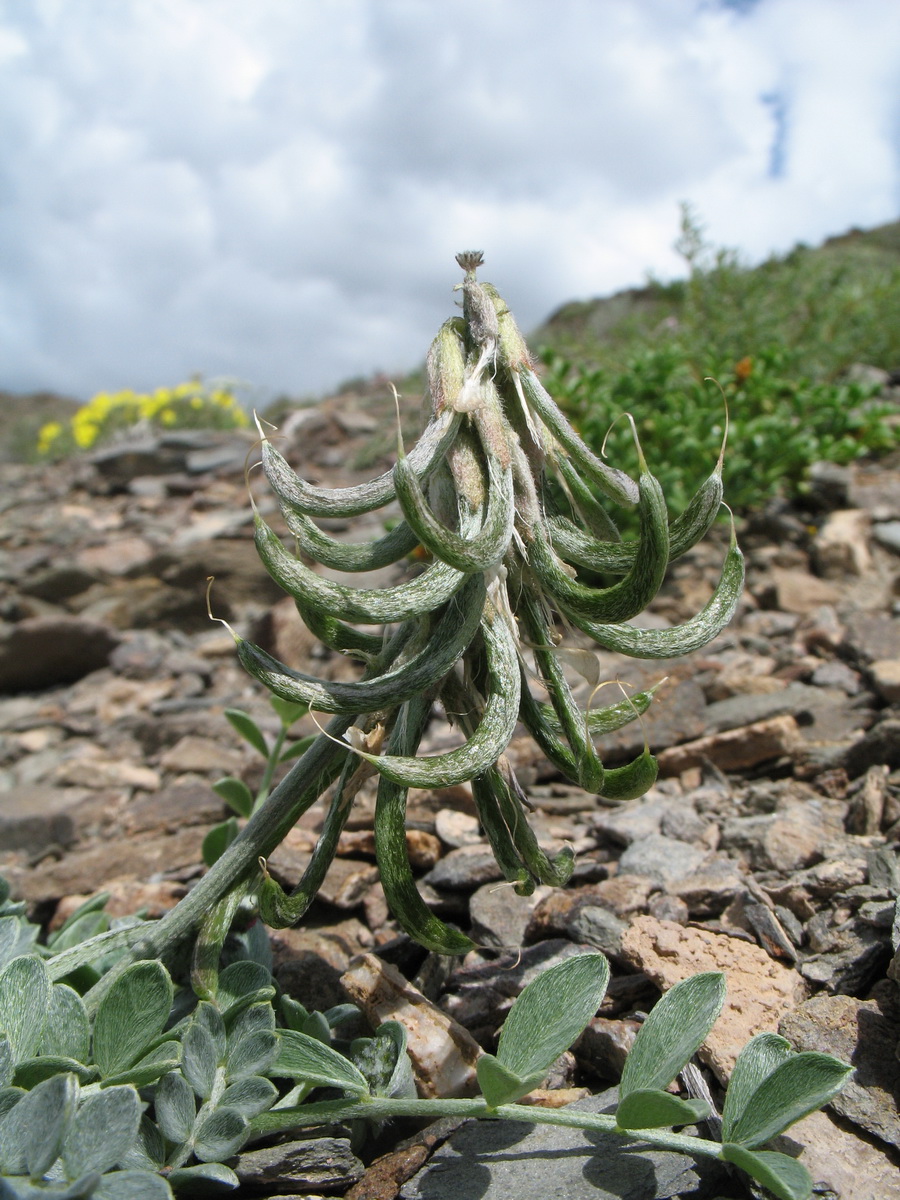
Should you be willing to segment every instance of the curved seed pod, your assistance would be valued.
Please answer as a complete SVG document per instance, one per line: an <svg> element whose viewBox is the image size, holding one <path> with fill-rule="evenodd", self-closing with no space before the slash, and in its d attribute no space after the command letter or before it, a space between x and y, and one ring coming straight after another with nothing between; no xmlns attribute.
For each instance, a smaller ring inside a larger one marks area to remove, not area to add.
<svg viewBox="0 0 900 1200"><path fill-rule="evenodd" d="M496 860L506 880L514 884L517 894L525 896L533 893L536 881L524 865L516 849L509 829L504 821L496 801L487 775L483 774L472 778L472 794L478 817ZM447 678L441 690L441 701L447 714L453 714L452 720L469 736L474 732L474 723L468 711L469 695L458 676L451 674Z"/></svg>
<svg viewBox="0 0 900 1200"><path fill-rule="evenodd" d="M471 576L457 597L453 598L435 625L427 642L419 651L402 664L373 678L356 682L326 681L292 670L255 645L243 639L237 639L239 657L246 670L283 699L308 704L317 711L339 714L370 712L401 703L416 693L433 687L449 670L469 645L479 626L485 598L485 585L482 576ZM399 655L404 642L410 638L410 630L404 630L392 640L382 657L381 668Z"/></svg>
<svg viewBox="0 0 900 1200"><path fill-rule="evenodd" d="M294 599L297 610L304 623L318 640L334 651L362 656L367 661L381 654L384 648L384 633L371 633L362 631L343 622L318 608L315 604L295 596Z"/></svg>
<svg viewBox="0 0 900 1200"><path fill-rule="evenodd" d="M548 758L568 777L589 791L600 791L604 775L604 768L590 738L584 715L574 699L558 658L551 643L550 633L541 606L526 583L519 593L518 611L533 649L536 664L546 684L553 708L569 745L568 751L555 736L544 737L543 721L534 720L534 730L528 722L535 717L534 708L535 704L525 681L520 703L522 719Z"/></svg>
<svg viewBox="0 0 900 1200"><path fill-rule="evenodd" d="M374 825L376 855L386 900L392 912L402 927L412 938L431 951L442 954L462 954L473 948L475 944L462 933L449 927L428 909L416 887L408 858L405 827L407 789L382 776L378 787ZM402 707L387 748L392 754L407 755L415 753L430 711L430 702L417 696Z"/></svg>
<svg viewBox="0 0 900 1200"><path fill-rule="evenodd" d="M519 374L529 406L590 479L611 499L624 506L633 506L638 500L638 486L626 473L609 467L591 451L570 425L561 411L543 387L532 369L522 369Z"/></svg>
<svg viewBox="0 0 900 1200"><path fill-rule="evenodd" d="M391 754L377 756L358 751L383 776L404 787L448 787L467 781L493 763L506 748L514 731L519 709L519 678L516 652L508 626L502 616L494 614L492 618L485 616L480 624L485 645L490 689L478 727L463 746L445 753L426 757L402 756Z"/></svg>
<svg viewBox="0 0 900 1200"><path fill-rule="evenodd" d="M674 658L692 652L707 644L722 631L734 615L743 588L744 578L744 560L732 530L732 539L719 582L713 595L701 612L685 623L662 630L641 629L625 624L601 624L589 621L574 613L569 614L573 623L605 649L633 657L652 659Z"/></svg>
<svg viewBox="0 0 900 1200"><path fill-rule="evenodd" d="M413 551L420 540L406 522L400 522L383 537L362 543L344 543L330 537L317 527L310 518L285 506L284 511L285 520L301 551L320 564L336 570L359 572L376 570L396 562Z"/></svg>
<svg viewBox="0 0 900 1200"><path fill-rule="evenodd" d="M502 471L492 458L489 462L489 489L482 527L478 533L469 538L460 535L439 521L429 506L419 483L406 458L400 457L394 469L397 496L409 527L414 530L422 544L438 559L457 570L465 572L484 571L497 564L505 554L512 536L514 516L512 473L510 468Z"/></svg>
<svg viewBox="0 0 900 1200"><path fill-rule="evenodd" d="M533 830L524 815L521 802L523 794L509 763L504 759L487 773L489 784L504 821L510 830L515 847L530 872L542 883L558 887L565 886L571 876L574 864L574 853L568 846L552 859L541 849Z"/></svg>
<svg viewBox="0 0 900 1200"><path fill-rule="evenodd" d="M621 542L621 537L612 519L580 476L566 456L557 452L552 457L552 463L566 490L573 505L589 531L603 544L609 543L613 545Z"/></svg>
<svg viewBox="0 0 900 1200"><path fill-rule="evenodd" d="M473 799L478 817L495 859L506 880L514 884L517 895L526 896L533 894L537 880L525 866L518 852L511 832L504 819L493 785L493 773L489 771L474 777L471 782ZM525 820L524 814L520 814L520 819Z"/></svg>
<svg viewBox="0 0 900 1200"><path fill-rule="evenodd" d="M648 709L657 691L665 680L661 680L651 688L629 695L627 699L601 708L590 708L585 715L586 723L591 736L602 736L615 731L629 723ZM559 732L561 727L552 706L544 703L538 705L544 722L555 732Z"/></svg>
<svg viewBox="0 0 900 1200"><path fill-rule="evenodd" d="M627 620L641 612L658 592L664 578L669 555L668 526L665 503L659 483L648 471L642 471L640 478L640 507L641 549L630 571L616 583L605 589L596 589L571 579L560 566L544 533L539 530L531 547L531 564L542 586L568 615L577 615L595 621L618 622Z"/></svg>
<svg viewBox="0 0 900 1200"><path fill-rule="evenodd" d="M300 479L267 438L262 441L262 462L267 479L282 504L310 516L339 517L359 515L382 506L394 498L393 472L389 471L369 483L349 488L326 489L311 485ZM462 416L450 408L434 416L409 456L412 467L421 478L426 478L442 459L455 436Z"/></svg>
<svg viewBox="0 0 900 1200"><path fill-rule="evenodd" d="M405 620L433 610L448 600L464 583L465 575L441 562L434 564L413 580L386 589L361 589L335 583L321 576L291 556L277 536L257 513L255 520L254 538L260 558L272 577L287 591L341 619L368 624L381 624Z"/></svg>
<svg viewBox="0 0 900 1200"><path fill-rule="evenodd" d="M631 540L617 543L592 538L571 521L561 515L548 517L552 545L559 555L567 561L599 572L624 573L632 567L640 547L640 542ZM704 537L715 520L722 503L723 489L721 474L717 468L700 487L685 510L669 525L669 562L676 560Z"/></svg>
<svg viewBox="0 0 900 1200"><path fill-rule="evenodd" d="M288 895L266 870L258 890L258 905L260 918L270 927L277 929L292 927L300 920L315 897L335 856L339 838L350 812L353 800L363 782L371 775L371 769L365 763L362 770L354 758L350 758L344 766L315 848L297 886Z"/></svg>
<svg viewBox="0 0 900 1200"><path fill-rule="evenodd" d="M644 795L655 782L658 774L658 762L645 745L644 751L630 763L622 767L607 769L604 779L603 787L599 794L604 799L619 801L632 800Z"/></svg>
<svg viewBox="0 0 900 1200"><path fill-rule="evenodd" d="M445 321L431 345L426 360L426 370L432 402L432 411L436 416L446 408L452 409L462 389L465 375L465 357L464 340L466 328L463 318L456 316Z"/></svg>

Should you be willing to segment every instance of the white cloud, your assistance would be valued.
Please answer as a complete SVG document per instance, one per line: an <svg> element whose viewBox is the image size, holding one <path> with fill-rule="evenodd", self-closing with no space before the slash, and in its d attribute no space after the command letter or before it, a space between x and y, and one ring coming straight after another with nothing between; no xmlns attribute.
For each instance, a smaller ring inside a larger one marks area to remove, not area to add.
<svg viewBox="0 0 900 1200"><path fill-rule="evenodd" d="M454 252L475 246L526 328L567 299L604 293L679 269L672 250L681 199L693 201L714 238L757 257L857 225L895 219L900 191L900 118L895 83L900 27L882 0L763 0L751 5L661 0L555 0L455 0L440 6L421 0L254 0L160 0L138 5L97 4L94 0L38 0L0 9L0 129L5 152L0 167L0 387L50 387L85 396L96 389L171 383L193 371L232 374L271 389L310 392L372 369L400 370L420 360L437 325L453 309Z"/></svg>

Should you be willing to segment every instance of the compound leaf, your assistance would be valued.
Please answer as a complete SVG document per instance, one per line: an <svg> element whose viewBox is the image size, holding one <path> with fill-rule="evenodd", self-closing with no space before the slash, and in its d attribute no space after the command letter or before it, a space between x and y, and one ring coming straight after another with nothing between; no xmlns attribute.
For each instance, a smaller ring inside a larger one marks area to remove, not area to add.
<svg viewBox="0 0 900 1200"><path fill-rule="evenodd" d="M174 991L172 982L164 966L156 959L131 964L112 985L99 1005L94 1024L94 1061L104 1077L117 1075L133 1064L164 1028L171 1009Z"/></svg>
<svg viewBox="0 0 900 1200"><path fill-rule="evenodd" d="M197 1131L194 1152L199 1161L219 1163L235 1154L243 1144L249 1132L249 1124L245 1117L235 1109L220 1106L204 1120Z"/></svg>
<svg viewBox="0 0 900 1200"><path fill-rule="evenodd" d="M229 709L224 710L225 717L236 731L265 758L268 758L269 750L265 737L256 722L246 713L241 710Z"/></svg>
<svg viewBox="0 0 900 1200"><path fill-rule="evenodd" d="M115 1086L92 1094L85 1098L69 1124L63 1145L62 1156L68 1177L72 1179L92 1171L103 1173L115 1167L129 1151L137 1135L142 1107L137 1092L131 1086Z"/></svg>
<svg viewBox="0 0 900 1200"><path fill-rule="evenodd" d="M719 972L708 972L689 977L672 987L655 1005L639 1030L625 1063L620 1083L620 1095L623 1099L632 1091L665 1088L685 1065L703 1042L719 1014L725 997L725 977Z"/></svg>
<svg viewBox="0 0 900 1200"><path fill-rule="evenodd" d="M805 1166L787 1155L778 1152L752 1151L743 1146L728 1143L722 1146L722 1157L724 1161L732 1163L748 1174L780 1200L808 1200L812 1192L812 1179Z"/></svg>
<svg viewBox="0 0 900 1200"><path fill-rule="evenodd" d="M182 1144L188 1141L192 1133L196 1115L196 1106L193 1089L179 1072L173 1071L160 1079L155 1096L155 1110L156 1122L163 1137L176 1144Z"/></svg>
<svg viewBox="0 0 900 1200"><path fill-rule="evenodd" d="M5 1033L16 1060L32 1057L37 1053L44 1030L51 989L50 978L44 961L32 954L13 958L0 973L0 1033Z"/></svg>
<svg viewBox="0 0 900 1200"><path fill-rule="evenodd" d="M279 1055L269 1070L270 1076L292 1078L318 1086L335 1087L359 1095L368 1095L370 1086L359 1070L345 1057L316 1039L294 1030L281 1030L280 1035Z"/></svg>
<svg viewBox="0 0 900 1200"><path fill-rule="evenodd" d="M753 1148L768 1141L799 1119L828 1102L845 1084L853 1068L830 1055L810 1051L795 1054L779 1065L765 1077L746 1102L740 1116L731 1124L729 1141Z"/></svg>
<svg viewBox="0 0 900 1200"><path fill-rule="evenodd" d="M729 1080L722 1113L722 1140L726 1142L737 1141L733 1136L734 1126L740 1119L757 1088L774 1069L791 1057L794 1053L789 1042L775 1033L765 1032L757 1035L747 1042L740 1052Z"/></svg>
<svg viewBox="0 0 900 1200"><path fill-rule="evenodd" d="M597 1010L604 996L609 978L609 964L602 954L584 954L570 957L544 971L525 987L515 1002L502 1028L497 1051L497 1063L522 1080L545 1074L556 1058L573 1044Z"/></svg>
<svg viewBox="0 0 900 1200"><path fill-rule="evenodd" d="M706 1102L698 1099L684 1100L664 1091L655 1089L638 1089L628 1093L619 1104L615 1114L617 1123L623 1129L645 1129L678 1126L705 1119L711 1110Z"/></svg>

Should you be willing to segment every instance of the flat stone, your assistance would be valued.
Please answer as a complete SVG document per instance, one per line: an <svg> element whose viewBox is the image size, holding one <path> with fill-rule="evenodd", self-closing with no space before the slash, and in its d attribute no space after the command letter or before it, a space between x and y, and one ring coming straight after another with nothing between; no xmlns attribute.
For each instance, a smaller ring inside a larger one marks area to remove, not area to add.
<svg viewBox="0 0 900 1200"><path fill-rule="evenodd" d="M686 877L697 871L707 858L708 852L695 846L661 834L652 834L632 843L621 856L619 866L623 873L647 877L664 886Z"/></svg>
<svg viewBox="0 0 900 1200"><path fill-rule="evenodd" d="M241 752L230 748L217 741L199 736L188 735L182 738L172 747L164 752L160 758L160 765L164 770L181 773L196 772L200 773L216 772L220 775L233 775L241 773L244 763L244 757Z"/></svg>
<svg viewBox="0 0 900 1200"><path fill-rule="evenodd" d="M829 1104L833 1110L888 1144L900 1147L900 1120L895 1099L900 1091L900 1063L895 1052L900 1040L900 999L895 995L893 1005L886 1000L862 1000L846 995L818 995L806 1001L782 1018L778 1030L798 1051L815 1051L829 1054L855 1066L852 1078Z"/></svg>
<svg viewBox="0 0 900 1200"><path fill-rule="evenodd" d="M723 771L740 771L798 752L804 742L796 721L792 715L783 715L740 728L712 735L664 750L658 755L660 772L662 776L678 775L692 767L702 767L707 760Z"/></svg>
<svg viewBox="0 0 900 1200"><path fill-rule="evenodd" d="M112 839L83 850L71 850L58 862L42 865L40 871L28 872L9 867L5 873L18 895L31 903L59 899L73 893L95 893L107 878L122 878L144 880L156 875L172 875L188 868L193 868L202 861L202 840L209 828L201 826L182 830L170 836L156 838Z"/></svg>
<svg viewBox="0 0 900 1200"><path fill-rule="evenodd" d="M896 553L900 553L900 520L875 523L872 533L875 539L879 544Z"/></svg>
<svg viewBox="0 0 900 1200"><path fill-rule="evenodd" d="M13 625L0 624L0 692L38 691L45 688L73 682L107 665L111 653L119 638L103 625L76 617L29 617Z"/></svg>
<svg viewBox="0 0 900 1200"><path fill-rule="evenodd" d="M480 888L470 897L469 908L471 923L470 936L479 944L502 947L520 946L535 910L554 889L543 886L536 887L531 896L519 896L512 887L505 884L487 883Z"/></svg>
<svg viewBox="0 0 900 1200"><path fill-rule="evenodd" d="M884 613L858 612L848 613L845 620L846 626L845 645L854 656L866 663L880 660L900 658L900 620Z"/></svg>
<svg viewBox="0 0 900 1200"><path fill-rule="evenodd" d="M825 522L816 535L813 544L813 552L819 571L830 578L841 578L849 574L860 576L869 572L873 565L868 539L871 526L871 515L863 509L840 509L830 513Z"/></svg>
<svg viewBox="0 0 900 1200"><path fill-rule="evenodd" d="M73 812L91 796L89 790L83 787L54 787L35 784L11 787L0 792L0 845L5 850L21 850L32 856L55 846L68 848L76 839L78 826Z"/></svg>
<svg viewBox="0 0 900 1200"><path fill-rule="evenodd" d="M821 700L814 689L798 682L775 692L737 695L709 705L707 709L707 728L712 734L749 725L788 713L794 716L800 715L812 699L817 703Z"/></svg>
<svg viewBox="0 0 900 1200"><path fill-rule="evenodd" d="M299 1189L324 1189L329 1192L342 1191L359 1180L364 1172L363 1164L351 1151L349 1137L322 1136L311 1132L308 1137L262 1149L245 1151L239 1155L234 1168L243 1187L258 1189L264 1187L272 1194L292 1193Z"/></svg>
<svg viewBox="0 0 900 1200"><path fill-rule="evenodd" d="M502 873L489 847L483 844L462 846L448 853L423 877L425 882L435 888L457 891L473 890L485 883L502 880Z"/></svg>
<svg viewBox="0 0 900 1200"><path fill-rule="evenodd" d="M686 908L686 917L705 918L719 915L744 886L745 878L739 864L730 858L716 857L706 862L695 871L666 885L669 897L682 902ZM655 915L663 917L663 913L656 911Z"/></svg>
<svg viewBox="0 0 900 1200"><path fill-rule="evenodd" d="M772 571L778 608L782 611L804 615L821 605L839 603L841 592L830 583L799 568L785 568L773 567Z"/></svg>
<svg viewBox="0 0 900 1200"><path fill-rule="evenodd" d="M111 539L98 545L87 547L79 551L76 557L76 564L87 572L103 575L125 575L147 564L155 553L155 549L145 538L138 536Z"/></svg>
<svg viewBox="0 0 900 1200"><path fill-rule="evenodd" d="M900 1195L897 1161L879 1146L863 1138L837 1121L824 1110L810 1114L789 1128L788 1132L773 1143L773 1147L795 1155L800 1147L799 1159L809 1170L815 1186L815 1194L824 1197L837 1197L841 1200L895 1200Z"/></svg>
<svg viewBox="0 0 900 1200"><path fill-rule="evenodd" d="M883 700L890 705L900 702L900 657L888 659L879 659L870 664L869 670L874 687Z"/></svg>
<svg viewBox="0 0 900 1200"><path fill-rule="evenodd" d="M701 1161L667 1151L637 1148L634 1142L609 1134L557 1126L512 1122L472 1121L457 1131L439 1148L425 1167L400 1189L399 1200L503 1200L545 1200L549 1197L564 1197L568 1200L663 1200L688 1194L695 1200L708 1200L720 1194L727 1178L722 1167L711 1160ZM614 1089L568 1107L588 1112L612 1112L618 1099Z"/></svg>

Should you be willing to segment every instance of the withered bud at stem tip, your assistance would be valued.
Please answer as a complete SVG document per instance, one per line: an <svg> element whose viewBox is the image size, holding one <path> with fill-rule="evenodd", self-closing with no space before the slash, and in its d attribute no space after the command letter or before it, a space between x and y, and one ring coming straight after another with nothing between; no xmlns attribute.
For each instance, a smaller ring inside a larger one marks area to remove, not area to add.
<svg viewBox="0 0 900 1200"><path fill-rule="evenodd" d="M456 261L460 267L473 277L477 268L483 264L483 251L465 251L456 255Z"/></svg>

